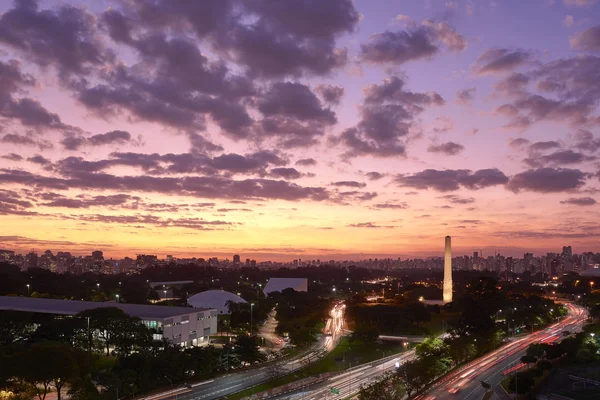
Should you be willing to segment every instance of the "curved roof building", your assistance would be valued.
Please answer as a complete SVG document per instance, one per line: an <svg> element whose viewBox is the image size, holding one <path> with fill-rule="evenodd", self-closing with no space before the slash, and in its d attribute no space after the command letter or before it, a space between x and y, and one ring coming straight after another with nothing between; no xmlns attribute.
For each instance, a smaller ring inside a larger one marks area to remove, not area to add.
<svg viewBox="0 0 600 400"><path fill-rule="evenodd" d="M222 290L210 290L198 293L188 298L188 304L193 307L198 308L208 308L217 309L219 314L228 314L229 312L227 304L230 301L236 303L247 303L243 298L233 293Z"/></svg>
<svg viewBox="0 0 600 400"><path fill-rule="evenodd" d="M600 277L600 268L590 268L580 273L580 276L589 277Z"/></svg>

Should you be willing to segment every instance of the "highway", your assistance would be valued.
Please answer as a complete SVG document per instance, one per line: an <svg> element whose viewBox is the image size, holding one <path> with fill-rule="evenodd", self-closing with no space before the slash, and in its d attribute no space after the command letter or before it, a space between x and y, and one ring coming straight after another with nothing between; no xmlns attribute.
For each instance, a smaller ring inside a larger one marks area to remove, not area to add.
<svg viewBox="0 0 600 400"><path fill-rule="evenodd" d="M579 331L587 318L586 310L573 304L566 304L569 310L569 315L561 321L543 330L521 337L478 359L450 373L437 382L424 394L415 398L419 400L450 399L481 399L485 392L480 383L481 379L493 386L505 378L506 371L523 367L520 362L520 358L531 343L540 342L548 343L560 340L563 331L567 330L571 332ZM307 387L300 391L270 398L281 400L340 400L357 393L361 385L367 385L376 380L384 373L393 371L397 365L405 363L415 357L413 349L404 353L354 368L325 382L320 383ZM339 389L339 395L331 392L331 388Z"/></svg>
<svg viewBox="0 0 600 400"><path fill-rule="evenodd" d="M415 398L417 400L474 399L478 400L482 398L486 391L481 384L482 380L493 387L499 384L509 374L526 366L519 361L525 353L527 348L531 343L550 343L558 341L563 337L563 331L576 332L580 331L587 318L587 310L574 304L566 303L570 313L561 321L547 328L519 338L484 356L448 374L436 383L424 394ZM503 393L497 386L496 391L501 397Z"/></svg>
<svg viewBox="0 0 600 400"><path fill-rule="evenodd" d="M305 360L309 359L313 361L333 350L339 341L343 331L345 305L339 301L330 311L330 317L327 322L325 332L319 341L308 349L300 353L293 358L280 361L274 361L275 365L271 363L267 365L245 371L235 372L220 376L214 379L192 385L191 389L184 387L178 387L165 392L141 398L140 400L214 400L264 382L271 378L274 368L281 374L285 374L307 366Z"/></svg>

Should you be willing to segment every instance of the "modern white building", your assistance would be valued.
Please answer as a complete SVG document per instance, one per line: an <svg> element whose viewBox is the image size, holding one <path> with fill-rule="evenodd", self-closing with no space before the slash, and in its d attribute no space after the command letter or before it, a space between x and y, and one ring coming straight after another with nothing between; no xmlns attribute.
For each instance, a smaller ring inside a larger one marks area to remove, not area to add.
<svg viewBox="0 0 600 400"><path fill-rule="evenodd" d="M248 303L243 298L233 293L223 290L208 290L196 294L188 298L188 304L193 307L198 308L203 308L216 309L219 314L229 314L228 302L239 303Z"/></svg>
<svg viewBox="0 0 600 400"><path fill-rule="evenodd" d="M286 289L292 289L298 292L308 292L308 278L270 278L263 291L266 297L273 292L280 292Z"/></svg>
<svg viewBox="0 0 600 400"><path fill-rule="evenodd" d="M144 324L154 331L154 339L159 340L164 338L183 347L208 345L210 335L217 333L217 310L210 308L196 308L130 304L111 302L99 302L64 300L23 297L14 297L0 296L0 310L10 310L37 313L43 313L59 315L75 315L86 310L108 307L119 308L128 315L140 318Z"/></svg>

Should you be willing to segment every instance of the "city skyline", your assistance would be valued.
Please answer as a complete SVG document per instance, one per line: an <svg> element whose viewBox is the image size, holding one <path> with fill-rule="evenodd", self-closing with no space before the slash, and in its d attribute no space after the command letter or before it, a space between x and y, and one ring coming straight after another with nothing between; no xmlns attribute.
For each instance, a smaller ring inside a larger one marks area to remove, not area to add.
<svg viewBox="0 0 600 400"><path fill-rule="evenodd" d="M284 9L275 2L191 2L172 7L168 1L22 1L1 3L0 9L0 248L21 252L53 250L86 255L97 249L114 258L140 253L206 257L238 254L256 260L400 258L443 255L443 236L452 235L455 254L498 251L508 256L557 252L567 243L579 253L598 252L600 210L596 199L600 190L600 147L598 102L600 91L600 3L592 0L534 1L526 3L455 1L370 2L365 0L289 1Z"/></svg>

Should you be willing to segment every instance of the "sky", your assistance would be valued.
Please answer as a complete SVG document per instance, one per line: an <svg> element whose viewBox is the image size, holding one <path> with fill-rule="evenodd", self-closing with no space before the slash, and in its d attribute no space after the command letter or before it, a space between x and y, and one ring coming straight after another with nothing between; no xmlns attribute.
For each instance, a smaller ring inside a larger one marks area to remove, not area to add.
<svg viewBox="0 0 600 400"><path fill-rule="evenodd" d="M445 235L452 235L455 254L484 253L520 256L527 251L540 255L571 245L574 252L599 251L600 189L600 0L396 0L206 0L138 0L66 1L4 0L0 2L0 247L22 252L51 250L85 254L100 248L110 258L146 253L187 257L251 258L261 260L400 258L442 255Z"/></svg>

